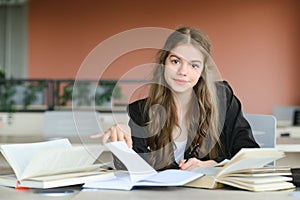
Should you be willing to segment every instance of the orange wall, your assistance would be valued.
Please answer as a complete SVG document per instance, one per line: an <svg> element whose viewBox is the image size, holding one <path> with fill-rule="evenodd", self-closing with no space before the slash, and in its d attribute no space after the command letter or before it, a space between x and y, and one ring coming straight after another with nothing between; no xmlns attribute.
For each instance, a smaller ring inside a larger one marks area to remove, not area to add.
<svg viewBox="0 0 300 200"><path fill-rule="evenodd" d="M29 78L74 78L81 64L89 53L101 42L116 34L130 29L149 26L169 28L173 29L181 25L195 26L200 28L208 34L213 44L212 52L214 59L220 70L224 79L229 81L243 105L246 112L271 114L273 106L280 105L300 105L299 79L300 71L300 38L300 0L253 0L249 1L243 0L187 0L183 1L169 0L73 0L29 0ZM116 60L105 74L104 78L118 78L131 68L138 65L153 61L148 51L135 54L129 54Z"/></svg>

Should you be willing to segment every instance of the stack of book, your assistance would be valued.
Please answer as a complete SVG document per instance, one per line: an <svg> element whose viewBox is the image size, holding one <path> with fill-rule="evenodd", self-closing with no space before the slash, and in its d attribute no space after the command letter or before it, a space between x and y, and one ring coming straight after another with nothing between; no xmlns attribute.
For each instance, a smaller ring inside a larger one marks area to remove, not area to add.
<svg viewBox="0 0 300 200"><path fill-rule="evenodd" d="M82 184L88 181L97 179L98 180L114 176L114 174L102 168L103 164L94 164L98 156L105 150L101 146L97 147L73 146L71 144L67 139L60 139L51 141L31 143L11 144L1 145L1 152L11 167L14 174L0 175L0 185L5 186L19 188L52 188L73 185Z"/></svg>
<svg viewBox="0 0 300 200"><path fill-rule="evenodd" d="M295 188L294 184L292 183L291 170L289 167L283 167L267 166L267 164L280 158L284 157L284 153L273 148L266 148L256 149L251 148L247 149L243 149L239 152L229 161L225 165L205 168L198 168L194 170L199 173L203 173L206 175L201 178L186 184L186 186L191 187L212 189L222 187L226 185L246 190L253 191L270 191L290 189Z"/></svg>

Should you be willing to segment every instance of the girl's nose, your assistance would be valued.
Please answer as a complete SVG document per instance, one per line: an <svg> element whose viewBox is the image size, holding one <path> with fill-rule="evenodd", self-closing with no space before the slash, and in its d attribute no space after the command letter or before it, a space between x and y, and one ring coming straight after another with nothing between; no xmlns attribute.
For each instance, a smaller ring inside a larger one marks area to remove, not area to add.
<svg viewBox="0 0 300 200"><path fill-rule="evenodd" d="M182 75L187 75L188 71L188 63L184 62L185 63L182 63L179 67L177 71L177 74Z"/></svg>

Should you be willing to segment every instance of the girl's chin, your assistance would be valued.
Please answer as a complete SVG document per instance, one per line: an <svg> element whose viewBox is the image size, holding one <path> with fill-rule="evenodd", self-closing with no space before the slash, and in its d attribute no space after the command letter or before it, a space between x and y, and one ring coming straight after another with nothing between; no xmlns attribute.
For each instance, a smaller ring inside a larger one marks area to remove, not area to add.
<svg viewBox="0 0 300 200"><path fill-rule="evenodd" d="M172 91L175 93L188 93L193 89L189 88L184 88L180 87L182 88L177 87L173 87L175 88L172 88Z"/></svg>

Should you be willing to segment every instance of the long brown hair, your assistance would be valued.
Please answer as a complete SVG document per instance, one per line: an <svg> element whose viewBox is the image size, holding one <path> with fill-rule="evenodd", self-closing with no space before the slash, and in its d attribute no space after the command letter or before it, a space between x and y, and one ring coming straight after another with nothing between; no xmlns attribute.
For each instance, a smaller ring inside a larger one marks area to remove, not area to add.
<svg viewBox="0 0 300 200"><path fill-rule="evenodd" d="M173 152L172 148L173 142L172 133L175 127L180 128L179 123L176 106L173 94L169 88L164 78L164 74L165 62L171 50L181 44L191 44L202 52L205 57L203 71L197 83L194 87L194 94L190 105L188 109L189 116L185 119L188 127L188 140L191 147L197 143L200 144L197 152L202 157L207 156L211 159L217 156L217 146L220 146L218 138L218 105L215 84L211 76L210 69L205 65L210 55L210 43L207 36L196 28L183 27L178 29L169 36L164 46L157 54L157 65L154 72L149 94L144 110L149 118L148 126L151 135L146 142L152 152L150 162L157 170L165 167L172 163L172 156Z"/></svg>

